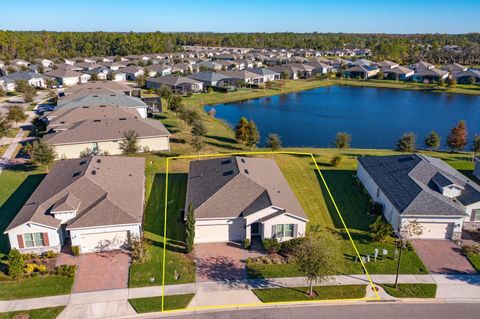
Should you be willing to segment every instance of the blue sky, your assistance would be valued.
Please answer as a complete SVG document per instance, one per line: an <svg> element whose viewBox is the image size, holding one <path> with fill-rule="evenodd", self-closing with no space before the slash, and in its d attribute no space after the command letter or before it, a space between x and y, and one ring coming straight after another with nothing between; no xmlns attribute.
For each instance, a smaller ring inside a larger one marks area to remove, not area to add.
<svg viewBox="0 0 480 319"><path fill-rule="evenodd" d="M17 30L88 31L134 31L138 32L159 31L268 32L314 32L387 33L455 33L480 32L480 0L365 0L361 1L345 0L250 0L237 1L166 0L55 0L15 0L2 2L1 9L0 29Z"/></svg>

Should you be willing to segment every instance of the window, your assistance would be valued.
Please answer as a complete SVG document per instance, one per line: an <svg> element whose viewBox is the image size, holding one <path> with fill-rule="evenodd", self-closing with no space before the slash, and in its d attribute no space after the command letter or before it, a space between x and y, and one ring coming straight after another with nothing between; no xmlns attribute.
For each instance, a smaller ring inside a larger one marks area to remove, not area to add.
<svg viewBox="0 0 480 319"><path fill-rule="evenodd" d="M475 221L480 221L480 209L472 209L472 215L471 213L472 219L470 220Z"/></svg>
<svg viewBox="0 0 480 319"><path fill-rule="evenodd" d="M35 247L44 246L44 242L43 238L42 233L30 233L26 234L23 234L24 241L25 245L26 248Z"/></svg>
<svg viewBox="0 0 480 319"><path fill-rule="evenodd" d="M275 237L279 238L286 237L293 237L294 235L294 224L280 224L275 226Z"/></svg>

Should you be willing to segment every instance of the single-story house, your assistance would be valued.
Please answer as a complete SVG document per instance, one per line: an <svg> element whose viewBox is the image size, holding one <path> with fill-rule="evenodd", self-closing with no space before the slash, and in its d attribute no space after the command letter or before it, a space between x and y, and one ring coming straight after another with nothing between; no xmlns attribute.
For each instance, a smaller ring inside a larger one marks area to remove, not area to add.
<svg viewBox="0 0 480 319"><path fill-rule="evenodd" d="M195 221L195 243L229 242L227 241L240 242L246 239L258 238L263 239L273 238L283 241L305 235L308 219L305 213L275 161L271 159L251 158L236 156L194 161L190 162L185 205L185 213L190 206L194 209Z"/></svg>
<svg viewBox="0 0 480 319"><path fill-rule="evenodd" d="M325 63L319 62L311 62L307 64L310 65L308 66L314 67L314 72L317 74L325 74L329 72L333 72L333 67L330 65Z"/></svg>
<svg viewBox="0 0 480 319"><path fill-rule="evenodd" d="M411 69L412 69L417 72L423 71L429 69L431 69L435 68L435 65L429 63L424 61L420 61L416 63L412 65L411 64Z"/></svg>
<svg viewBox="0 0 480 319"><path fill-rule="evenodd" d="M412 221L417 221L422 229L422 234L417 237L423 239L459 239L463 229L476 228L480 227L480 187L476 184L440 159L416 154L408 155L380 156L369 156L358 158L357 176L375 202L382 204L384 217L393 227L394 231L401 234L405 231L405 225Z"/></svg>
<svg viewBox="0 0 480 319"><path fill-rule="evenodd" d="M202 82L205 86L207 86L224 87L228 85L230 77L227 76L223 74L215 72L206 71L204 72L200 72L192 74L186 77Z"/></svg>
<svg viewBox="0 0 480 319"><path fill-rule="evenodd" d="M18 67L28 67L30 64L30 62L20 59L14 59L12 60L11 60L9 64L14 65Z"/></svg>
<svg viewBox="0 0 480 319"><path fill-rule="evenodd" d="M58 83L62 85L67 86L75 85L85 83L89 80L91 76L89 74L85 74L68 69L56 69L45 73L45 75L54 78Z"/></svg>
<svg viewBox="0 0 480 319"><path fill-rule="evenodd" d="M480 70L472 69L468 69L467 71L459 72L452 75L456 79L458 83L463 84L480 84Z"/></svg>
<svg viewBox="0 0 480 319"><path fill-rule="evenodd" d="M417 82L429 81L430 82L438 82L442 80L444 80L449 76L449 72L436 68L428 68L430 69L426 69L419 71L415 71L414 75L413 76L413 80Z"/></svg>
<svg viewBox="0 0 480 319"><path fill-rule="evenodd" d="M468 67L462 65L458 63L450 63L452 64L448 64L441 67L441 69L448 72L453 75L454 75L457 73L464 72L468 70Z"/></svg>
<svg viewBox="0 0 480 319"><path fill-rule="evenodd" d="M15 81L19 81L22 80L27 82L31 86L37 88L46 88L45 76L34 72L15 72L10 74L0 77L0 83L3 83L4 89L7 92L16 90L15 89ZM9 85L8 83L13 83L13 85ZM13 90L12 89L13 86Z"/></svg>
<svg viewBox="0 0 480 319"><path fill-rule="evenodd" d="M387 70L399 67L399 65L398 63L387 60L384 60L375 64L376 66L383 70L383 72L386 72Z"/></svg>
<svg viewBox="0 0 480 319"><path fill-rule="evenodd" d="M402 81L410 79L414 74L414 70L408 68L403 66L395 66L397 67L390 68L386 68L382 69L383 74L384 72L384 77L391 80L398 80Z"/></svg>
<svg viewBox="0 0 480 319"><path fill-rule="evenodd" d="M131 81L135 81L137 77L144 75L145 72L143 68L135 65L131 65L122 69L122 72L126 74L126 79Z"/></svg>
<svg viewBox="0 0 480 319"><path fill-rule="evenodd" d="M210 61L202 61L200 62L195 64L194 66L196 70L201 71L219 71L222 69L222 65L218 63Z"/></svg>
<svg viewBox="0 0 480 319"><path fill-rule="evenodd" d="M163 86L169 87L174 92L183 94L189 92L195 93L203 91L203 82L201 82L184 76L166 75L168 76L157 77L153 77L147 78L146 85L147 88L159 88Z"/></svg>
<svg viewBox="0 0 480 319"><path fill-rule="evenodd" d="M110 71L108 68L102 66L98 66L94 68L85 71L83 72L92 76L95 74L97 76L98 80L106 80L107 78L107 76Z"/></svg>
<svg viewBox="0 0 480 319"><path fill-rule="evenodd" d="M343 75L346 77L353 78L357 78L359 77L365 79L370 78L377 75L380 71L380 69L376 67L368 65L355 65L343 71Z"/></svg>
<svg viewBox="0 0 480 319"><path fill-rule="evenodd" d="M23 253L53 251L59 251L65 245L79 246L81 253L115 250L128 247L130 240L141 235L144 206L145 162L144 158L95 156L84 158L59 161L43 180L3 233L8 235L11 247Z"/></svg>
<svg viewBox="0 0 480 319"><path fill-rule="evenodd" d="M229 85L232 86L236 86L239 82L243 82L253 84L259 84L264 82L264 76L261 75L247 70L233 70L229 71L222 71L218 72L226 76L230 79L229 81Z"/></svg>
<svg viewBox="0 0 480 319"><path fill-rule="evenodd" d="M279 73L267 68L249 68L245 70L259 75L264 79L259 81L262 83L273 81L276 80L280 80L281 75Z"/></svg>
<svg viewBox="0 0 480 319"><path fill-rule="evenodd" d="M170 75L173 67L166 65L156 64L158 65L154 65L148 66L148 69L156 73L157 76L163 76Z"/></svg>
<svg viewBox="0 0 480 319"><path fill-rule="evenodd" d="M85 106L71 109L57 110L54 118L50 119L47 132L42 139L53 147L59 159L80 157L84 152L98 154L107 153L112 156L122 154L120 144L126 132L133 131L137 134L137 138L140 151L147 149L151 151L170 151L170 133L159 120L144 119L137 115L135 110L103 105L105 106Z"/></svg>
<svg viewBox="0 0 480 319"><path fill-rule="evenodd" d="M307 78L311 77L314 73L315 72L315 68L316 67L305 64L298 63L295 63L291 64L287 64L278 66L274 66L269 68L270 69L281 74L286 74L287 78L295 80L301 78Z"/></svg>

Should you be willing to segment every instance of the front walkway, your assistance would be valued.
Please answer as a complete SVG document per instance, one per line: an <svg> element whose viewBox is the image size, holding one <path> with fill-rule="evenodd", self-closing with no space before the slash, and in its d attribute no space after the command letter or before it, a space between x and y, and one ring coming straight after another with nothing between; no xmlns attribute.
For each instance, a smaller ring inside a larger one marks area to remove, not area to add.
<svg viewBox="0 0 480 319"><path fill-rule="evenodd" d="M449 240L413 240L412 243L416 251L423 262L430 272L436 274L476 274L477 272L465 256L461 255L461 246Z"/></svg>

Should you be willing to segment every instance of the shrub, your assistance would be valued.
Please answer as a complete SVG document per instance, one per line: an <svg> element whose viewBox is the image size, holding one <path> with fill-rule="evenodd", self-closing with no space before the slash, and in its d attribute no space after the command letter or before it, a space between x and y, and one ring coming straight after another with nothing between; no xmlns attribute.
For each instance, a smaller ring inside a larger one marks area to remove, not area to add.
<svg viewBox="0 0 480 319"><path fill-rule="evenodd" d="M250 244L250 239L246 238L243 243L244 248L248 250L250 248L251 242Z"/></svg>
<svg viewBox="0 0 480 319"><path fill-rule="evenodd" d="M131 239L130 246L131 255L132 263L135 264L142 263L146 262L149 258L147 246L147 240L144 238L135 237Z"/></svg>
<svg viewBox="0 0 480 319"><path fill-rule="evenodd" d="M370 209L371 214L378 216L383 215L383 205L381 203L377 202L373 202Z"/></svg>
<svg viewBox="0 0 480 319"><path fill-rule="evenodd" d="M335 155L337 156L332 157L331 162L330 162L332 166L337 167L340 165L343 159L344 158L340 155Z"/></svg>
<svg viewBox="0 0 480 319"><path fill-rule="evenodd" d="M75 256L79 256L80 254L80 247L78 246L73 246L71 247L73 255Z"/></svg>
<svg viewBox="0 0 480 319"><path fill-rule="evenodd" d="M208 87L207 90L208 93L212 93L214 91L212 87Z"/></svg>
<svg viewBox="0 0 480 319"><path fill-rule="evenodd" d="M295 255L299 248L301 244L305 241L305 237L299 237L281 243L280 246L279 253L286 255Z"/></svg>
<svg viewBox="0 0 480 319"><path fill-rule="evenodd" d="M28 263L30 264L26 264L24 270L25 273L30 274L34 272L37 268L37 264L33 263Z"/></svg>
<svg viewBox="0 0 480 319"><path fill-rule="evenodd" d="M466 246L462 246L462 254L466 256L467 257L471 257L479 253L479 250L478 245L464 245Z"/></svg>
<svg viewBox="0 0 480 319"><path fill-rule="evenodd" d="M43 257L48 259L52 259L58 257L59 253L54 251L47 251L43 253L42 256Z"/></svg>
<svg viewBox="0 0 480 319"><path fill-rule="evenodd" d="M266 252L269 254L277 253L278 252L280 248L280 244L277 239L273 238L274 239L264 239L262 242L262 244Z"/></svg>
<svg viewBox="0 0 480 319"><path fill-rule="evenodd" d="M373 241L378 242L382 242L386 240L391 234L393 231L392 226L385 220L384 220L383 216L378 216L374 223L373 223L369 226L370 230L370 235Z"/></svg>
<svg viewBox="0 0 480 319"><path fill-rule="evenodd" d="M24 259L21 253L16 249L12 249L9 254L7 258L8 268L8 275L15 280L18 280L23 274L24 263Z"/></svg>
<svg viewBox="0 0 480 319"><path fill-rule="evenodd" d="M73 278L75 275L76 266L74 265L63 265L56 267L54 270L54 274L59 276L70 277L68 278Z"/></svg>
<svg viewBox="0 0 480 319"><path fill-rule="evenodd" d="M409 241L408 240L405 244L406 249L409 251L414 251L414 248L411 242Z"/></svg>
<svg viewBox="0 0 480 319"><path fill-rule="evenodd" d="M20 312L22 313L18 313L13 316L12 319L30 319L32 318L30 314L25 312Z"/></svg>
<svg viewBox="0 0 480 319"><path fill-rule="evenodd" d="M43 274L46 274L48 270L46 266L42 264L38 265L37 265L36 269L39 273Z"/></svg>

